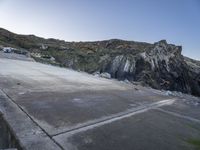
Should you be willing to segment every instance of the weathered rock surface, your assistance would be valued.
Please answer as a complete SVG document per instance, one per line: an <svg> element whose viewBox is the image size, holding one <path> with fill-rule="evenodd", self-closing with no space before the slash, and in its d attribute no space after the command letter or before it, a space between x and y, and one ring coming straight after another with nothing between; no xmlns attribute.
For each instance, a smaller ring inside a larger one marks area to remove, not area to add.
<svg viewBox="0 0 200 150"><path fill-rule="evenodd" d="M126 53L114 56L104 65L100 68L100 72L106 72L110 73L112 77L122 80L128 79L130 81L139 81L154 88L159 89L171 90L176 91L180 91L186 93L190 93L196 95L200 95L200 76L198 67L194 68L190 66L181 54L182 48L179 46L172 45L163 40L153 44L152 46L146 48L144 52L141 52L136 54Z"/></svg>
<svg viewBox="0 0 200 150"><path fill-rule="evenodd" d="M71 68L76 70L85 71L91 73L99 72L109 78L108 75L119 80L128 80L131 82L137 81L157 89L162 89L182 92L200 96L200 62L184 57L181 53L183 47L169 44L164 40L151 44L142 42L126 41L115 39L103 41L89 42L68 42L52 39L45 39L37 37L33 35L17 35L3 29L0 29L0 45L5 46L10 46L27 49L29 51L33 54L39 54L55 58L55 61L62 66ZM43 58L42 61L46 61ZM47 61L49 64L50 60ZM38 61L41 60L37 58Z"/></svg>

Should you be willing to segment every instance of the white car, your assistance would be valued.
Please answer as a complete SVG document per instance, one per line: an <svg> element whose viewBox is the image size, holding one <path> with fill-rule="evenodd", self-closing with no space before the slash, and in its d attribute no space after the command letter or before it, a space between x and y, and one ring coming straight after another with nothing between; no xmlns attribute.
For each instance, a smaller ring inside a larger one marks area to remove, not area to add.
<svg viewBox="0 0 200 150"><path fill-rule="evenodd" d="M4 53L11 53L13 49L10 47L4 47L3 49Z"/></svg>

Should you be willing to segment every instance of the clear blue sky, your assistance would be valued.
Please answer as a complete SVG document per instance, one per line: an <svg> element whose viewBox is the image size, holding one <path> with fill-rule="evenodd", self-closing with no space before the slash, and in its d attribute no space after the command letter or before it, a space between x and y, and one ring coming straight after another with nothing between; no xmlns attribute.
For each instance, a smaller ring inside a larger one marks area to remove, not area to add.
<svg viewBox="0 0 200 150"><path fill-rule="evenodd" d="M44 37L49 38L51 37L68 41L88 41L109 39L116 38L128 40L143 41L152 43L165 38L168 42L183 46L183 54L190 57L200 60L200 0L0 0L0 27L2 27L17 33L24 34L33 34Z"/></svg>

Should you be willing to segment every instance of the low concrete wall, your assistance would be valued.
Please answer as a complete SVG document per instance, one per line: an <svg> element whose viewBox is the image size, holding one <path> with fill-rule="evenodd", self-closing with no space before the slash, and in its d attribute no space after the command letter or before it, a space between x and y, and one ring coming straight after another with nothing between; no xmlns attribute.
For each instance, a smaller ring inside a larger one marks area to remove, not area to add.
<svg viewBox="0 0 200 150"><path fill-rule="evenodd" d="M22 149L19 144L14 135L10 129L5 119L4 119L2 114L0 112L0 149L16 148L19 150L23 150Z"/></svg>

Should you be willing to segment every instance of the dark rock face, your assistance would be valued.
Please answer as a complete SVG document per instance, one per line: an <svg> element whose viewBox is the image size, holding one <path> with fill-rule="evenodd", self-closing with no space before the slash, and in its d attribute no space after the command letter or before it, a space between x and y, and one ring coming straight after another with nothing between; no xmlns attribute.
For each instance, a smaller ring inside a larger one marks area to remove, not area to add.
<svg viewBox="0 0 200 150"><path fill-rule="evenodd" d="M114 59L107 64L107 67L101 71L110 73L112 77L122 80L127 79L131 81L139 81L152 87L158 89L173 90L180 91L185 93L189 93L200 96L199 75L191 70L184 60L184 57L181 55L182 47L169 44L165 41L161 41L154 44L143 52L136 55L121 55L114 57Z"/></svg>
<svg viewBox="0 0 200 150"><path fill-rule="evenodd" d="M0 29L0 45L24 48L33 53L39 53L43 55L53 57L57 63L65 67L68 67L77 70L85 71L91 73L99 72L104 74L109 73L111 77L121 80L137 81L157 89L173 90L200 96L200 62L188 58L181 55L182 47L169 44L164 40L151 44L142 42L126 41L115 39L103 41L89 42L68 42L52 39L45 39L34 36L17 35L3 29ZM45 45L46 49L41 49L41 45Z"/></svg>

